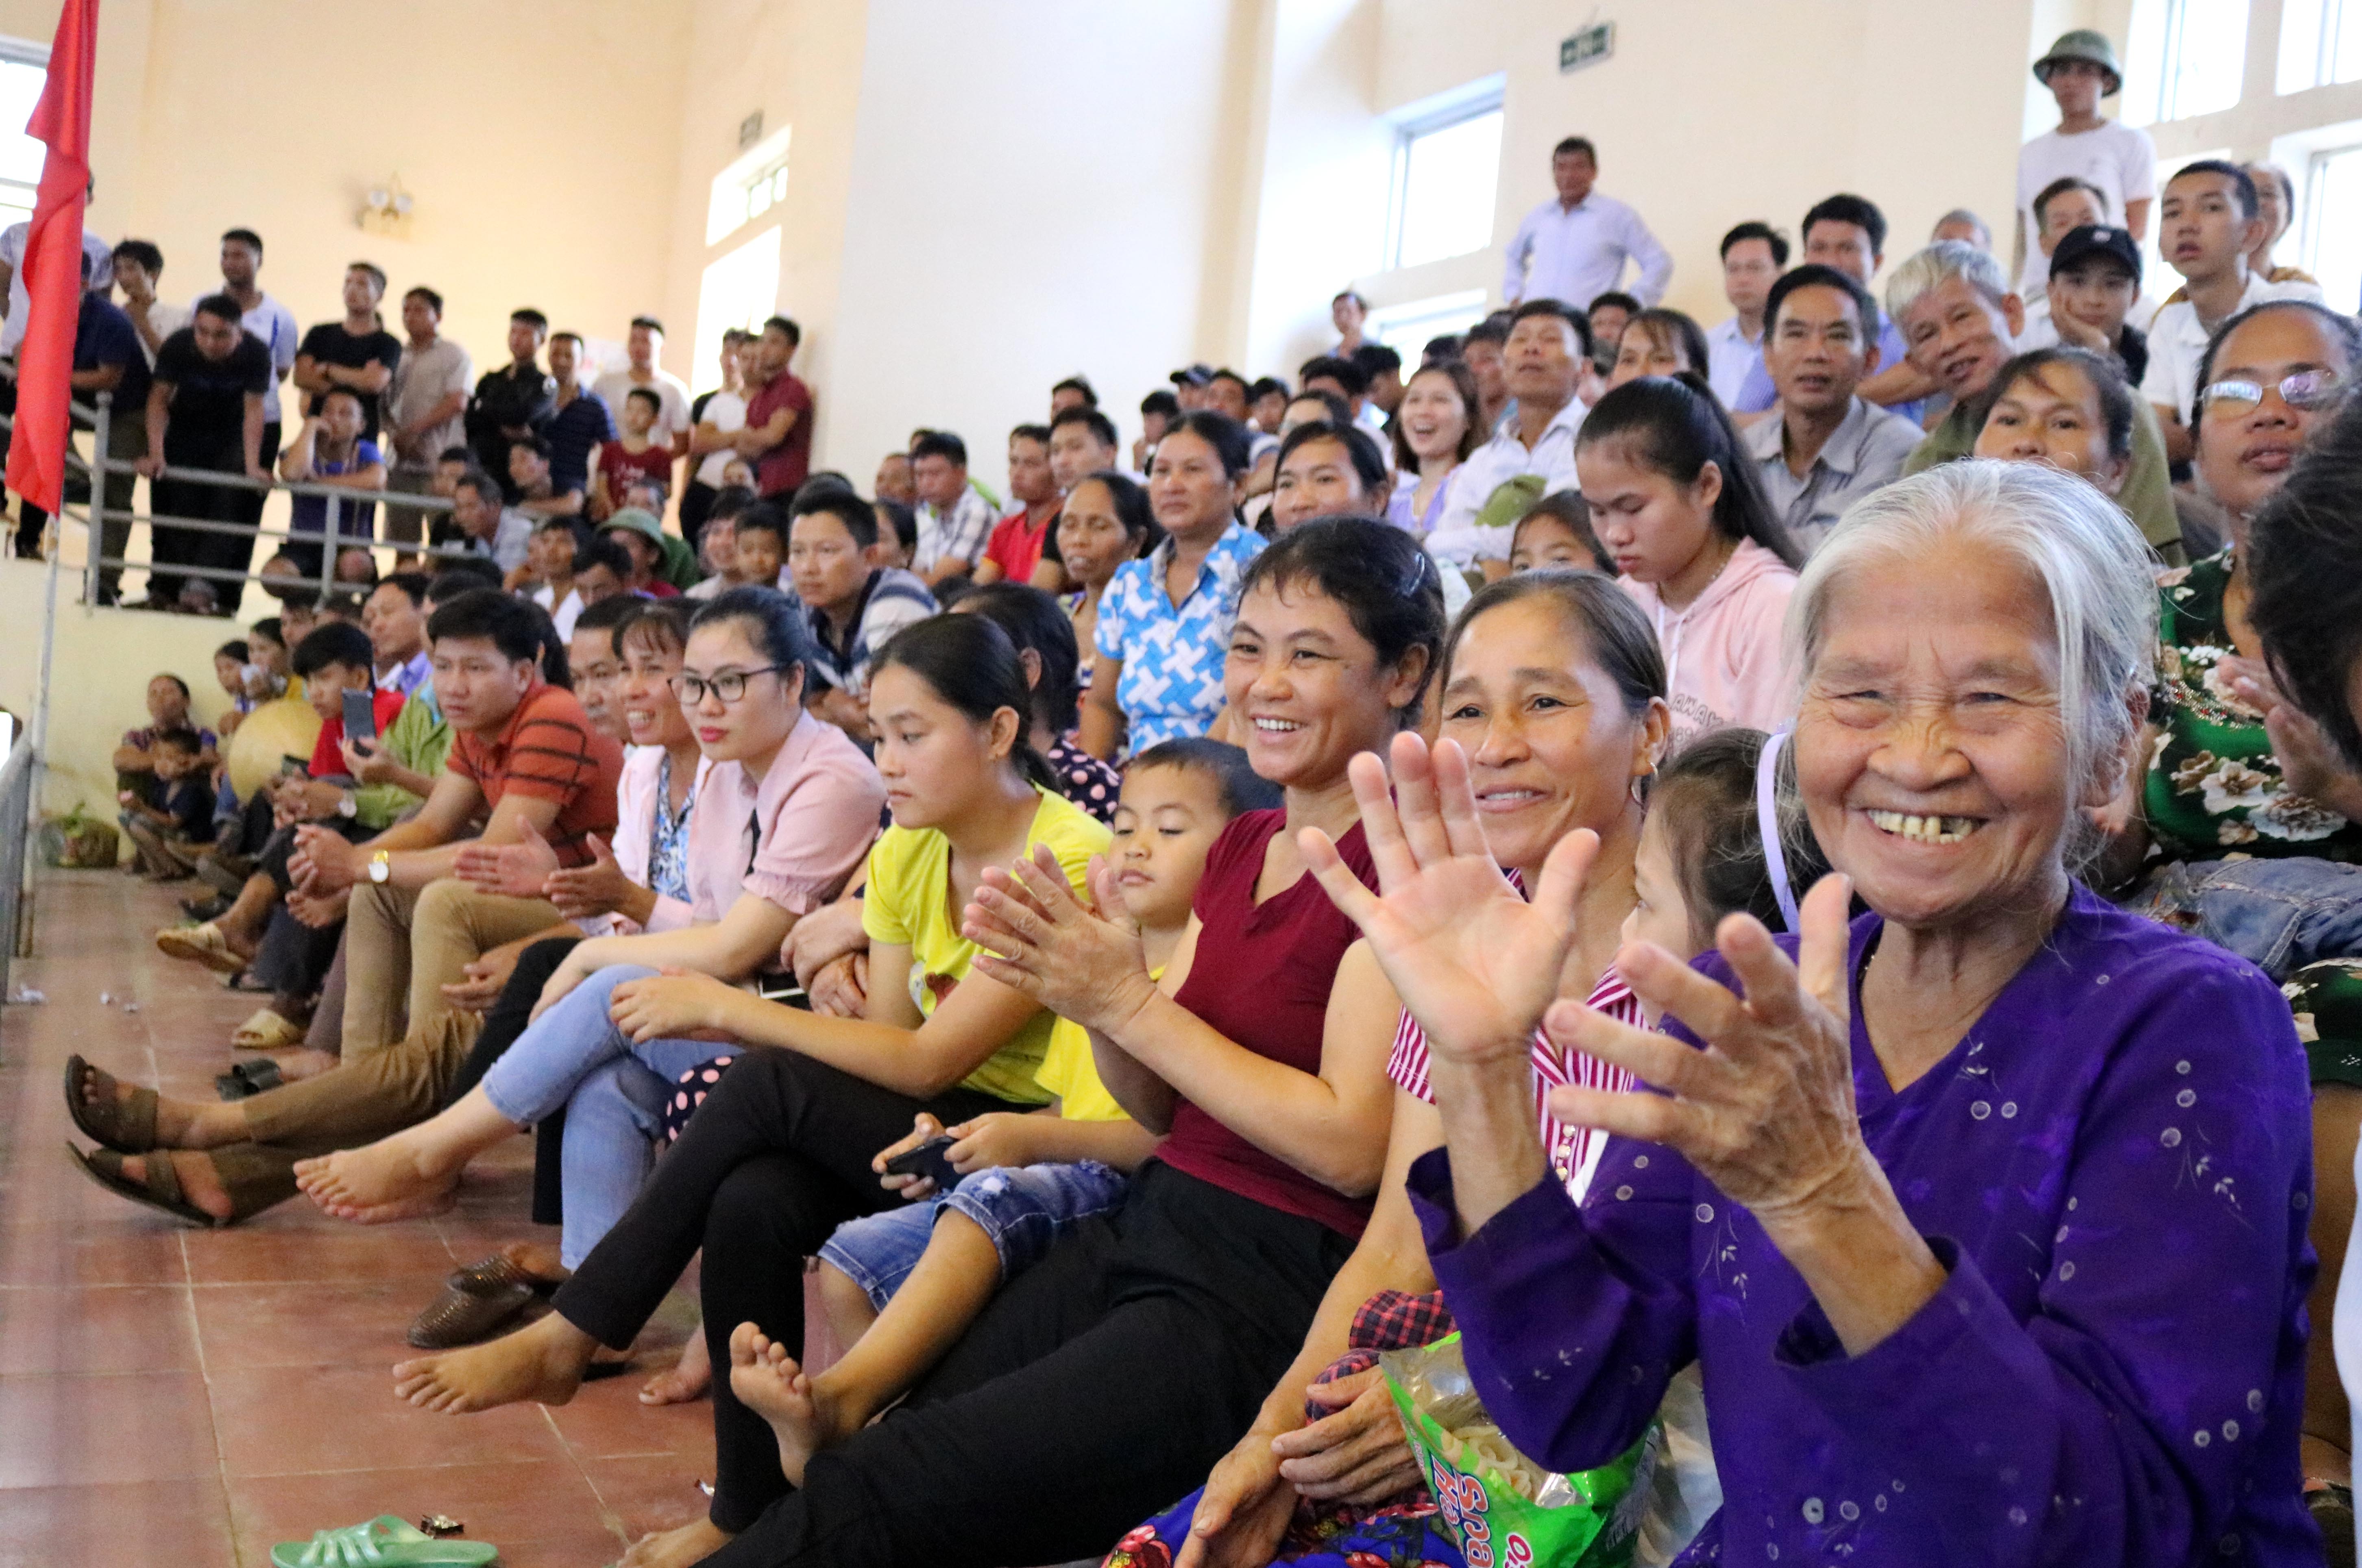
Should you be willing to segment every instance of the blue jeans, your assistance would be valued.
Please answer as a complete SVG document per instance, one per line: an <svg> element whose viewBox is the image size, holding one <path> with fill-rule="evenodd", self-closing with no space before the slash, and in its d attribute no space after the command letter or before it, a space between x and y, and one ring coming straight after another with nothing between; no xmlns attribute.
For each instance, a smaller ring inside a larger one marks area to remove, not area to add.
<svg viewBox="0 0 2362 1568"><path fill-rule="evenodd" d="M1059 1236L1081 1221L1120 1207L1128 1184L1125 1175L1096 1161L992 1168L969 1174L950 1192L840 1225L822 1249L820 1258L858 1284L880 1311L920 1261L940 1213L947 1209L967 1217L984 1231L999 1254L1004 1284L1043 1257Z"/></svg>
<svg viewBox="0 0 2362 1568"><path fill-rule="evenodd" d="M486 1072L480 1086L494 1108L513 1123L534 1125L563 1109L567 1116L561 1159L564 1215L560 1253L566 1268L575 1268L629 1208L654 1165L653 1142L673 1084L688 1069L738 1049L705 1041L666 1039L635 1043L613 1024L609 1014L612 992L625 981L655 976L656 969L617 964L598 970L533 1023Z"/></svg>
<svg viewBox="0 0 2362 1568"><path fill-rule="evenodd" d="M2126 909L2201 936L2256 964L2276 982L2286 982L2293 972L2320 960L2362 955L2362 867L2302 856L2270 858L2239 858L2172 864L2158 869L2126 901Z"/></svg>

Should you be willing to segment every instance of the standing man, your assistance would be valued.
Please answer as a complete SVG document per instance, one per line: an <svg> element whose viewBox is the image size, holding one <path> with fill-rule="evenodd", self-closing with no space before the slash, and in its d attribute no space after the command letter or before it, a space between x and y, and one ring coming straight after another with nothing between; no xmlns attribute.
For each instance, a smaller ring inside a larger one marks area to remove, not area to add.
<svg viewBox="0 0 2362 1568"><path fill-rule="evenodd" d="M1349 289L1339 293L1331 301L1331 321L1340 335L1338 343L1329 351L1331 357L1347 358L1354 354L1364 343L1363 330L1368 306L1366 300L1356 292Z"/></svg>
<svg viewBox="0 0 2362 1568"><path fill-rule="evenodd" d="M133 321L109 300L105 284L90 284L81 297L71 374L73 399L87 403L103 392L112 396L107 456L124 468L108 470L104 493L105 513L99 552L105 559L121 559L128 542L135 476L129 467L147 452L145 414L151 379L149 359ZM116 603L120 568L102 567L99 579L99 602ZM24 525L42 513L28 502L21 502L19 554L25 553ZM32 534L37 546L39 529L36 524Z"/></svg>
<svg viewBox="0 0 2362 1568"><path fill-rule="evenodd" d="M267 482L270 474L262 458L267 390L275 383L268 348L243 330L244 309L233 296L223 293L198 301L192 326L174 333L160 349L146 408L147 453L138 460L138 470L150 480L154 511L160 515L213 522L241 522L248 492L233 487L160 478L165 465L237 474ZM217 566L242 572L251 558L252 538L158 524L152 530L148 609L174 609L184 580L173 568Z"/></svg>
<svg viewBox="0 0 2362 1568"><path fill-rule="evenodd" d="M1662 299L1672 271L1672 260L1631 206L1594 191L1597 167L1595 148L1586 138L1568 137L1553 149L1551 170L1557 196L1535 208L1521 222L1508 248L1503 296L1510 303L1555 298L1579 311L1586 311L1595 296L1619 287L1628 259L1639 274L1631 290L1646 305L1654 306Z"/></svg>
<svg viewBox="0 0 2362 1568"><path fill-rule="evenodd" d="M1588 322L1580 310L1551 299L1533 299L1515 310L1504 356L1507 391L1516 400L1515 413L1470 457L1428 542L1436 558L1459 569L1480 569L1488 580L1507 575L1513 527L1486 525L1477 521L1495 491L1512 480L1530 474L1541 478L1543 493L1579 489L1573 449L1585 408L1577 395L1590 356Z"/></svg>
<svg viewBox="0 0 2362 1568"><path fill-rule="evenodd" d="M543 430L547 442L548 477L557 495L589 494L592 462L601 445L617 436L611 406L599 393L581 385L577 379L584 341L573 332L559 332L550 339L549 349L553 388L552 413ZM570 512L581 510L579 505L562 509Z"/></svg>
<svg viewBox="0 0 2362 1568"><path fill-rule="evenodd" d="M704 525L722 485L723 471L735 453L732 437L745 425L747 391L745 370L752 357L753 335L734 326L723 333L719 359L722 385L698 395L691 403L692 429L689 440L690 465L679 512L683 535L693 549L701 551Z"/></svg>
<svg viewBox="0 0 2362 1568"><path fill-rule="evenodd" d="M650 433L655 441L668 447L677 458L688 454L690 435L697 423L686 384L657 364L665 335L661 323L651 315L634 316L626 335L627 368L600 376L590 386L609 410L620 409L632 389L643 387L659 398L658 420Z"/></svg>
<svg viewBox="0 0 2362 1568"><path fill-rule="evenodd" d="M156 293L164 263L160 248L149 240L129 238L118 243L114 251L114 281L123 291L123 308L140 339L151 369L163 340L193 320L190 309L160 301Z"/></svg>
<svg viewBox="0 0 2362 1568"><path fill-rule="evenodd" d="M438 335L444 298L434 290L421 284L404 294L401 314L407 340L394 371L385 403L384 427L390 452L389 489L408 493L430 493L438 455L464 439L464 415L473 375L471 359L464 348ZM387 512L388 541L414 547L422 540L424 513L414 509L390 506Z"/></svg>
<svg viewBox="0 0 2362 1568"><path fill-rule="evenodd" d="M299 328L290 310L259 288L256 280L264 254L260 237L250 229L232 228L222 236L220 259L224 286L221 293L237 301L244 314L240 325L245 335L262 343L270 359L273 379L264 399L264 424L260 454L265 468L275 462L281 444L283 422L279 383L291 376L299 349ZM265 495L256 491L248 496L248 523L258 522Z"/></svg>
<svg viewBox="0 0 2362 1568"><path fill-rule="evenodd" d="M1825 539L1849 504L1897 478L1922 436L1917 425L1859 397L1855 390L1878 366L1879 312L1870 292L1849 275L1826 265L1806 263L1780 277L1769 292L1762 357L1778 392L1777 416L1755 423L1743 436L1772 507L1808 556Z"/></svg>
<svg viewBox="0 0 2362 1568"><path fill-rule="evenodd" d="M537 357L548 333L546 315L527 306L512 312L506 341L513 362L480 378L465 415L465 427L479 467L496 476L508 475L511 442L542 434L554 409L556 381L542 370ZM508 488L508 500L517 499L513 488Z"/></svg>
<svg viewBox="0 0 2362 1568"><path fill-rule="evenodd" d="M809 476L814 401L810 388L789 369L801 339L799 325L782 315L766 320L756 350L745 425L734 437L736 453L755 465L757 491L766 500L792 494ZM889 494L882 478L878 487L880 498L901 499Z"/></svg>
<svg viewBox="0 0 2362 1568"><path fill-rule="evenodd" d="M372 262L356 261L347 268L342 287L344 320L317 325L306 332L299 347L293 370L294 384L308 395L303 413L316 416L326 392L333 387L346 387L359 399L363 417L362 438L375 443L381 427L381 397L391 384L402 355L402 342L384 328L378 309L386 286L385 273Z"/></svg>
<svg viewBox="0 0 2362 1568"><path fill-rule="evenodd" d="M2023 298L2040 294L2047 276L2047 259L2035 242L2041 230L2034 198L2058 179L2072 175L2103 192L2108 208L2137 241L2146 237L2155 187L2156 149L2148 134L2099 116L2099 103L2119 92L2122 81L2110 39L2096 29L2074 29L2062 35L2032 68L2035 75L2051 93L2061 116L2058 127L2023 146L2017 167L2015 252L2024 264L2018 291Z"/></svg>
<svg viewBox="0 0 2362 1568"><path fill-rule="evenodd" d="M1720 241L1726 298L1734 309L1734 315L1707 332L1709 357L1708 378L1714 393L1727 407L1733 407L1750 372L1762 363L1766 305L1773 284L1785 267L1790 249L1786 238L1766 223L1749 220L1732 227Z"/></svg>

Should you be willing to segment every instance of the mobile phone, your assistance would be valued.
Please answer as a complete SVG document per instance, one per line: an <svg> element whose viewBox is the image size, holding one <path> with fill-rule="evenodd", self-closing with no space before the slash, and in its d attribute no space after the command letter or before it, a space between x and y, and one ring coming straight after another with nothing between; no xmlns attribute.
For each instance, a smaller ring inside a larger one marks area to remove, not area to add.
<svg viewBox="0 0 2362 1568"><path fill-rule="evenodd" d="M374 741L377 737L372 692L348 690L342 693L342 712L345 737L348 741Z"/></svg>
<svg viewBox="0 0 2362 1568"><path fill-rule="evenodd" d="M282 776L300 778L308 777L309 767L308 758L289 755L282 755L281 772Z"/></svg>
<svg viewBox="0 0 2362 1568"><path fill-rule="evenodd" d="M962 1178L948 1160L947 1150L957 1141L946 1134L930 1140L887 1161L885 1170L888 1174L927 1177L933 1181L938 1193L949 1192Z"/></svg>

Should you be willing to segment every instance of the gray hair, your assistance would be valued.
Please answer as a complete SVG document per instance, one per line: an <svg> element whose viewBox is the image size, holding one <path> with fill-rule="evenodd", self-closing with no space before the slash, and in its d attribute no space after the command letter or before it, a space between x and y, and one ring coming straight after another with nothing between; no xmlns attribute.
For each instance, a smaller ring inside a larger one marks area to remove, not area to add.
<svg viewBox="0 0 2362 1568"><path fill-rule="evenodd" d="M1918 251L1895 269L1885 288L1885 303L1888 315L1898 321L1912 305L1947 282L1956 278L1965 281L1995 307L2013 293L2000 264L1989 252L1960 240L1937 241Z"/></svg>
<svg viewBox="0 0 2362 1568"><path fill-rule="evenodd" d="M1967 536L2025 569L2044 585L2058 640L2060 714L2077 780L2087 783L2124 750L2136 726L2125 696L2148 685L2153 677L2158 601L2147 547L2123 511L2088 481L2040 464L1968 458L1943 465L1876 491L1849 511L1805 569L1791 601L1785 627L1786 662L1799 682L1806 678L1823 645L1836 589L1848 572L1874 559L1924 562L1948 538Z"/></svg>
<svg viewBox="0 0 2362 1568"><path fill-rule="evenodd" d="M1963 207L1955 207L1938 218L1933 227L1938 229L1952 224L1966 224L1979 236L1979 247L1989 247L1992 239L1991 228L1973 210Z"/></svg>

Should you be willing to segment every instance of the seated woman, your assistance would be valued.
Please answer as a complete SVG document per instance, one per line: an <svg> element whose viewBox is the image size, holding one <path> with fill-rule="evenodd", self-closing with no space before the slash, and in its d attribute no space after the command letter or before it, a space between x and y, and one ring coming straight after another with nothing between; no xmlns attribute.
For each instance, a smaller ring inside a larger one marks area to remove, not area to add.
<svg viewBox="0 0 2362 1568"><path fill-rule="evenodd" d="M1709 369L1709 348L1701 326L1687 314L1667 306L1642 310L1627 323L1605 385L1610 390L1642 377L1707 376Z"/></svg>
<svg viewBox="0 0 2362 1568"><path fill-rule="evenodd" d="M1369 433L1354 425L1319 421L1298 425L1285 436L1279 448L1277 472L1269 515L1273 533L1281 534L1319 516L1374 515L1384 512L1391 481L1383 452Z"/></svg>
<svg viewBox="0 0 2362 1568"><path fill-rule="evenodd" d="M1147 558L1120 565L1100 602L1094 635L1095 664L1082 718L1080 745L1091 755L1110 761L1165 740L1204 734L1220 712L1222 654L1238 605L1241 580L1265 542L1239 521L1240 485L1250 463L1243 427L1220 414L1198 410L1173 423L1157 447L1147 491L1155 519L1167 535Z"/></svg>
<svg viewBox="0 0 2362 1568"><path fill-rule="evenodd" d="M962 596L952 613L983 614L1001 627L1020 654L1034 700L1027 738L1052 770L1057 791L1103 823L1112 823L1122 777L1113 767L1082 750L1072 739L1079 719L1078 651L1074 626L1049 592L1024 583L1006 580L982 585Z"/></svg>
<svg viewBox="0 0 2362 1568"><path fill-rule="evenodd" d="M1474 449L1489 436L1482 427L1482 397L1472 370L1456 359L1419 368L1405 385L1393 436L1397 477L1385 513L1387 521L1424 537L1439 522L1449 501L1452 478Z"/></svg>
<svg viewBox="0 0 2362 1568"><path fill-rule="evenodd" d="M681 971L720 989L746 978L773 960L794 921L836 894L866 850L885 790L877 771L841 732L806 713L800 697L809 644L792 602L775 591L749 586L722 594L697 612L672 689L712 765L691 818L668 845L660 823L649 862L657 888L672 879L664 864L677 855L692 901L657 902L640 933L591 938L572 949L545 984L537 1018L462 1099L432 1119L375 1143L299 1164L296 1179L322 1208L351 1219L449 1187L470 1158L522 1128L565 1110L563 1266L576 1266L634 1199L654 1158L648 1142L679 1073L715 1054L712 1043L638 1026L632 998L660 970Z"/></svg>
<svg viewBox="0 0 2362 1568"><path fill-rule="evenodd" d="M2052 347L2020 354L1997 371L1989 393L1990 401L1973 454L2006 461L2040 462L2082 478L2113 500L2120 491L2130 465L2135 397L2114 360L2080 348Z"/></svg>
<svg viewBox="0 0 2362 1568"><path fill-rule="evenodd" d="M1794 616L1805 692L1793 741L1805 811L1843 878L1826 878L1803 900L1796 939L1733 915L1697 969L1645 943L1617 959L1635 992L1677 1021L1670 1040L1554 997L1559 964L1581 934L1582 854L1555 854L1530 905L1503 889L1484 845L1460 748L1396 742L1396 809L1374 758L1353 772L1385 873L1376 896L1315 842L1307 852L1426 1032L1447 1148L1413 1166L1410 1195L1476 1384L1510 1441L1552 1470L1583 1470L1623 1452L1652 1419L1671 1377L1694 1360L1707 1381L1725 1505L1682 1562L1904 1561L1919 1563L2319 1562L2320 1544L2297 1494L2310 1162L2302 1057L2278 989L2235 955L2116 910L2076 884L2068 859L2085 812L2109 801L2134 756L2153 643L2154 592L2139 533L2087 486L2040 468L1970 459L1904 480L1861 502L1806 569ZM1654 1092L1553 1091L1552 1113L1614 1135L1580 1207L1554 1176L1533 1125L1525 1040L1538 1022L1554 1042L1628 1068Z"/></svg>
<svg viewBox="0 0 2362 1568"><path fill-rule="evenodd" d="M1351 931L1305 876L1287 826L1319 823L1359 859L1345 765L1415 716L1443 628L1431 564L1407 534L1372 520L1328 520L1296 530L1267 551L1250 577L1224 668L1227 701L1250 715L1246 748L1257 774L1286 790L1285 809L1237 818L1211 851L1193 917L1161 982L1149 983L1137 936L1057 890L1038 861L1021 866L1030 916L1004 872L978 895L995 949L942 1006L1049 1006L1104 1037L1093 1044L1102 1081L1129 1114L1166 1137L1112 1217L1086 1223L1005 1292L896 1411L811 1462L802 1491L789 1495L772 1430L716 1381L717 1483L711 1519L642 1545L639 1562L774 1562L823 1541L849 1561L907 1562L955 1550L963 1561L1061 1562L1097 1550L1194 1483L1245 1428L1362 1226L1381 1169L1389 1102L1382 1038L1324 1034L1334 976ZM844 1108L846 1077L784 1051L749 1053L724 1073L626 1219L557 1294L552 1317L469 1357L472 1391L407 1374L414 1397L451 1404L567 1398L597 1342L629 1342L703 1240L712 1237L701 1271L708 1340L723 1355L738 1323L789 1346L801 1342L801 1262L840 1220L887 1204L867 1160L910 1125L913 1101L875 1091L879 1115L857 1121ZM902 994L880 945L872 949L873 1006ZM1021 680L996 727L1015 739ZM1037 941L1010 936L1007 919L1025 920ZM923 900L930 912L953 890L935 883ZM872 908L889 881L872 871Z"/></svg>
<svg viewBox="0 0 2362 1568"><path fill-rule="evenodd" d="M2322 1264L2312 1295L2313 1322L2329 1320L2356 1204L2350 1171L2362 1110L2362 777L2279 698L2247 614L2249 529L2345 396L2362 350L2362 329L2313 304L2284 301L2255 308L2224 324L2210 346L2192 416L2198 470L2228 518L2232 542L2219 554L2167 574L2160 581L2160 667L2141 754L2147 763L2106 818L2114 830L2105 858L2125 906L2204 935L2260 965L2290 990L2293 1010L2306 1021L2319 1167L2311 1240ZM2329 1488L2350 1485L2349 1421L2326 1336L2315 1334L2311 1351L2304 1463L2323 1507L2335 1507Z"/></svg>
<svg viewBox="0 0 2362 1568"><path fill-rule="evenodd" d="M1576 443L1576 468L1595 533L1623 575L1624 586L1654 624L1664 656L1675 747L1709 730L1731 724L1767 730L1777 727L1791 703L1780 652L1780 630L1802 557L1771 507L1729 419L1701 379L1686 376L1633 381L1606 394L1585 417Z"/></svg>
<svg viewBox="0 0 2362 1568"><path fill-rule="evenodd" d="M1077 481L1070 491L1044 549L1044 560L1059 566L1069 589L1062 602L1070 619L1080 655L1077 690L1087 694L1096 663L1096 630L1100 602L1116 572L1127 562L1146 558L1164 538L1164 531L1154 518L1144 489L1131 476L1104 469Z"/></svg>

